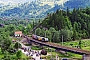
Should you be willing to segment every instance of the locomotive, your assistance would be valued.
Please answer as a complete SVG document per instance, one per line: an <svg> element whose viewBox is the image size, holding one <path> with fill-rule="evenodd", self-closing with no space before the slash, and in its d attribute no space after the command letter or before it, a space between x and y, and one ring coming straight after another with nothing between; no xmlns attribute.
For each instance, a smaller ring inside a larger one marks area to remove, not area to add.
<svg viewBox="0 0 90 60"><path fill-rule="evenodd" d="M39 36L33 34L32 37L33 39L44 42L48 42L48 38L43 37Z"/></svg>

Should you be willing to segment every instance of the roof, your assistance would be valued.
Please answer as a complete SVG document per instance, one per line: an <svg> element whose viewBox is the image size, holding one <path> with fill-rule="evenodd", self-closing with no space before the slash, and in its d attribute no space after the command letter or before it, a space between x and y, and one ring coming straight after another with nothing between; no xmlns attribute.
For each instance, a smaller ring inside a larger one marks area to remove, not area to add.
<svg viewBox="0 0 90 60"><path fill-rule="evenodd" d="M15 34L22 34L22 31L16 31Z"/></svg>

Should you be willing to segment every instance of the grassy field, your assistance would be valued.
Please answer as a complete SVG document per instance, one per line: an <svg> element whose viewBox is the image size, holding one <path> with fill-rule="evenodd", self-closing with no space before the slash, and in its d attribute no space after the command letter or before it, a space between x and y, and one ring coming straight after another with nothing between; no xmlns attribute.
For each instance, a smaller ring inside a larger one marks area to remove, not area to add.
<svg viewBox="0 0 90 60"><path fill-rule="evenodd" d="M5 56L0 54L0 59L4 57Z"/></svg>
<svg viewBox="0 0 90 60"><path fill-rule="evenodd" d="M16 37L18 38L14 37L11 37L12 40L16 40L20 41L24 38L22 37Z"/></svg>
<svg viewBox="0 0 90 60"><path fill-rule="evenodd" d="M32 46L31 49L34 50L40 50L42 49L37 46Z"/></svg>
<svg viewBox="0 0 90 60"><path fill-rule="evenodd" d="M85 39L81 40L81 48L84 50L90 50L90 39ZM75 48L79 45L79 41L73 41L69 42L64 42L63 45L65 46L74 47ZM71 46L71 45L72 45L73 46Z"/></svg>
<svg viewBox="0 0 90 60"><path fill-rule="evenodd" d="M82 39L81 42L81 49L85 50L90 51L90 39ZM77 48L78 44L79 46L79 41L77 39L77 41L65 42L62 44L65 46L76 48ZM69 57L74 58L72 57L78 58L82 58L82 56L77 54L74 54L69 52L66 54L70 55L66 57ZM61 44L61 43L60 42L60 44Z"/></svg>

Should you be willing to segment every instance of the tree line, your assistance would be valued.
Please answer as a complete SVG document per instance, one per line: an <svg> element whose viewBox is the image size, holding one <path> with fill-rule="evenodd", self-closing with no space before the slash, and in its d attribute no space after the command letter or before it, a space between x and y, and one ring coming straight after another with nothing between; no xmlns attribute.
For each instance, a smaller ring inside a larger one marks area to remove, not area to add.
<svg viewBox="0 0 90 60"><path fill-rule="evenodd" d="M10 32L8 31L3 30L6 28L0 28L0 55L2 55L3 57L2 58L0 57L1 60L3 59L6 60L15 60L16 59L17 60L21 58L22 56L22 52L17 50L19 49L18 48L22 47L20 46L22 45L17 42L15 43L12 42L12 38L11 40L9 33L10 35ZM11 33L12 33L12 31L10 29ZM18 47L18 45L19 45L19 46ZM3 55L4 55L5 56L3 56Z"/></svg>
<svg viewBox="0 0 90 60"><path fill-rule="evenodd" d="M4 55L5 56L0 59L9 60L17 60L21 58L22 58L22 52L17 50L19 49L17 48L21 48L21 44L17 42L15 43L13 43L13 41L11 37L15 36L14 35L14 32L16 31L20 31L24 32L22 33L26 35L30 34L30 31L32 28L33 27L32 24L27 24L26 26L24 25L19 24L18 26L11 24L7 25L6 25L2 27L0 27L0 55Z"/></svg>
<svg viewBox="0 0 90 60"><path fill-rule="evenodd" d="M69 39L68 39L64 37L66 42L67 41L70 39L71 40L74 40L82 38L83 39L90 38L90 8L88 7L84 8L86 9L81 8L83 9L79 8L78 9L74 8L71 12L68 7L66 11L62 10L58 10L54 13L50 14L52 13L48 13L46 18L42 21L42 26L48 28L46 29L50 29L50 27L56 28L54 29L57 31L62 31L62 32L58 34L60 34L64 35L62 34L66 35L67 34L69 38Z"/></svg>
<svg viewBox="0 0 90 60"><path fill-rule="evenodd" d="M63 40L64 41L71 41L72 39L72 37L73 31L62 29L58 31L54 29L56 28L50 27L49 29L41 28L37 28L34 33L35 34L42 37L46 37L50 40L48 41L51 42L60 43L62 40L62 35L64 37Z"/></svg>

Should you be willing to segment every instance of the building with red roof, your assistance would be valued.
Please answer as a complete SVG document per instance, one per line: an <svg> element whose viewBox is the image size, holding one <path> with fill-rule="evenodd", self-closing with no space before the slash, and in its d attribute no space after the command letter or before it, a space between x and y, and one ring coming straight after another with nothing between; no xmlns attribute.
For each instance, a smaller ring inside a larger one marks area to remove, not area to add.
<svg viewBox="0 0 90 60"><path fill-rule="evenodd" d="M22 31L15 31L14 36L17 37L21 37L22 35Z"/></svg>

